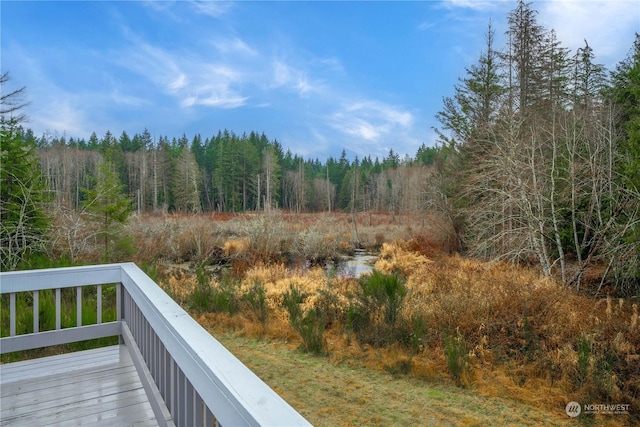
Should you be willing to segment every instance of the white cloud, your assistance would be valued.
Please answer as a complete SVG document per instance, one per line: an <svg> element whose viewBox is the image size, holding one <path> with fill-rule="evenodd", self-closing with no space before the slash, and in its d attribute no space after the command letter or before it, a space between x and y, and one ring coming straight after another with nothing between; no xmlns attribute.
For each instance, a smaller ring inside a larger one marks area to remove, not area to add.
<svg viewBox="0 0 640 427"><path fill-rule="evenodd" d="M507 1L507 0L494 1L482 0L443 0L443 5L448 8L463 8L477 10L488 10L496 8L496 3Z"/></svg>
<svg viewBox="0 0 640 427"><path fill-rule="evenodd" d="M436 22L424 21L418 25L418 30L421 31L425 31L436 26L437 24Z"/></svg>
<svg viewBox="0 0 640 427"><path fill-rule="evenodd" d="M219 52L226 54L233 53L238 53L244 55L250 56L254 56L258 55L257 51L252 48L246 43L242 40L238 38L233 38L229 39L222 39L214 41L213 44Z"/></svg>
<svg viewBox="0 0 640 427"><path fill-rule="evenodd" d="M67 96L63 96L57 99L40 100L37 108L34 109L33 114L34 119L29 123L29 127L33 129L37 133L42 132L61 133L65 133L72 136L76 136L88 135L93 129L88 128L88 121L82 109L77 107L79 104L74 101L72 97Z"/></svg>
<svg viewBox="0 0 640 427"><path fill-rule="evenodd" d="M172 82L168 85L168 89L172 92L176 92L183 88L187 85L187 79L185 74L184 73L180 73L173 82Z"/></svg>
<svg viewBox="0 0 640 427"><path fill-rule="evenodd" d="M230 8L232 7L232 3L227 1L220 1L214 0L212 1L191 1L190 3L193 9L198 13L214 17L219 17L229 12Z"/></svg>
<svg viewBox="0 0 640 427"><path fill-rule="evenodd" d="M173 52L150 44L141 40L137 36L129 34L131 44L129 48L123 52L117 52L113 57L119 58L118 64L131 71L158 87L164 92L177 98L179 105L183 107L190 107L199 105L217 108L236 108L245 104L248 97L241 95L237 90L242 85L246 75L232 65L219 62L207 62L201 53L193 52Z"/></svg>
<svg viewBox="0 0 640 427"><path fill-rule="evenodd" d="M196 105L200 105L221 108L237 108L245 104L249 97L243 97L233 93L220 93L212 92L212 93L203 97L196 95L189 95L184 98L181 104L186 107L190 107Z"/></svg>
<svg viewBox="0 0 640 427"><path fill-rule="evenodd" d="M344 135L350 138L346 145L359 155L374 154L380 155L386 151L385 147L391 138L396 139L404 136L409 131L413 124L413 115L409 112L388 104L377 101L361 101L347 104L328 118L329 126L337 130Z"/></svg>
<svg viewBox="0 0 640 427"><path fill-rule="evenodd" d="M634 39L634 34L640 27L640 7L637 0L593 0L589 1L567 0L549 0L539 4L539 20L546 28L555 30L561 43L574 51L578 48L583 47L585 38L593 49L598 62L604 62L607 67L612 67L623 58L631 47Z"/></svg>
<svg viewBox="0 0 640 427"><path fill-rule="evenodd" d="M313 92L318 93L320 92L323 86L321 82L314 82L310 80L306 72L289 65L280 60L277 59L273 61L272 68L273 72L272 77L272 83L269 89L273 89L281 87L289 88L297 93L301 96L307 95Z"/></svg>
<svg viewBox="0 0 640 427"><path fill-rule="evenodd" d="M108 97L115 103L119 105L130 106L137 107L150 104L148 101L140 97L135 96L122 93L120 90L114 90Z"/></svg>
<svg viewBox="0 0 640 427"><path fill-rule="evenodd" d="M177 93L186 86L188 78L178 65L178 61L176 57L167 51L140 40L137 36L129 32L128 35L131 42L130 47L123 51L116 52L109 56L115 58L117 64L149 80L154 84L162 88L162 90L173 94Z"/></svg>

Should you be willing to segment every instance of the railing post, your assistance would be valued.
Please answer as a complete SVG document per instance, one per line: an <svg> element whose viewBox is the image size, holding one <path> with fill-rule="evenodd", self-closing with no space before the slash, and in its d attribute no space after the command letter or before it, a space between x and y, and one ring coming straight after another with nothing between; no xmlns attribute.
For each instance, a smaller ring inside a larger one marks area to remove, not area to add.
<svg viewBox="0 0 640 427"><path fill-rule="evenodd" d="M122 288L122 284L117 282L116 287L116 316L118 321L124 320L123 319L123 314L122 309L123 303Z"/></svg>
<svg viewBox="0 0 640 427"><path fill-rule="evenodd" d="M39 332L39 292L40 291L37 290L33 291L33 333L35 333Z"/></svg>
<svg viewBox="0 0 640 427"><path fill-rule="evenodd" d="M56 330L60 330L61 328L61 289L56 287L55 292L55 306L56 326Z"/></svg>
<svg viewBox="0 0 640 427"><path fill-rule="evenodd" d="M116 321L124 321L123 314L123 310L124 298L122 294L122 285L119 281L116 285ZM118 338L119 345L124 345L124 340L121 334Z"/></svg>
<svg viewBox="0 0 640 427"><path fill-rule="evenodd" d="M82 326L82 288L83 287L79 286L76 289L76 311L77 311L76 315L77 319L76 326L78 327Z"/></svg>
<svg viewBox="0 0 640 427"><path fill-rule="evenodd" d="M96 291L97 295L97 324L101 324L102 322L102 285L99 284Z"/></svg>
<svg viewBox="0 0 640 427"><path fill-rule="evenodd" d="M10 336L15 336L16 334L16 293L12 292L11 294L10 292Z"/></svg>

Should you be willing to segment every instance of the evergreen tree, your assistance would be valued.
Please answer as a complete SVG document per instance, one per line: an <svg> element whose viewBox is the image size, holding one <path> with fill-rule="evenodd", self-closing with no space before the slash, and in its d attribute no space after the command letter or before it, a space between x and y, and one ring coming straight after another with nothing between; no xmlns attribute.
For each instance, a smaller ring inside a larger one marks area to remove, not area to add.
<svg viewBox="0 0 640 427"><path fill-rule="evenodd" d="M616 165L620 175L621 186L625 189L624 192L633 195L628 201L628 211L640 211L640 66L640 34L636 33L634 43L627 57L617 65L616 69L611 74L611 87L607 95L616 108L616 132L622 136L622 141L620 145L620 154L616 160ZM621 257L623 261L619 268L625 272L624 276L631 284L629 293L637 295L640 291L640 219L625 232L624 237L628 250Z"/></svg>
<svg viewBox="0 0 640 427"><path fill-rule="evenodd" d="M611 73L611 89L608 96L616 105L619 111L618 119L616 124L618 131L624 135L623 152L621 158L621 172L627 181L627 185L640 190L640 34L636 33L633 46L627 57L617 65L616 70Z"/></svg>
<svg viewBox="0 0 640 427"><path fill-rule="evenodd" d="M508 69L508 86L509 90L508 105L511 112L516 112L522 117L526 117L533 112L529 110L538 97L538 92L541 88L539 82L543 44L545 37L545 30L536 20L537 11L531 7L531 3L527 3L523 0L518 0L518 6L508 14L508 22L509 28L507 32L508 48L504 59Z"/></svg>
<svg viewBox="0 0 640 427"><path fill-rule="evenodd" d="M454 97L444 99L444 109L435 116L442 125L442 130L437 130L442 146L438 151L439 157L434 176L435 185L430 198L431 207L445 215L449 220L459 243L463 240L463 229L469 218L466 212L468 206L489 195L481 190L488 188L479 182L484 178L491 180L491 175L486 174L485 162L495 147L494 129L501 113L505 94L508 90L504 85L499 55L494 46L494 32L490 22L485 38L485 50L481 53L477 63L466 69L466 74L454 88ZM471 210L471 215L478 211Z"/></svg>
<svg viewBox="0 0 640 427"><path fill-rule="evenodd" d="M113 164L107 160L103 160L99 165L94 187L90 189L83 189L86 199L83 204L84 210L95 227L95 234L103 246L103 262L110 262L114 260L113 247L123 248L128 255L131 239L121 234L131 211L131 201L124 193L125 186L121 183Z"/></svg>
<svg viewBox="0 0 640 427"><path fill-rule="evenodd" d="M133 143L126 131L123 131L120 137L118 142L121 150L124 152L128 152L135 151L134 148Z"/></svg>
<svg viewBox="0 0 640 427"><path fill-rule="evenodd" d="M23 138L23 132L19 124L27 118L20 110L28 104L22 100L25 87L12 91L6 91L6 84L9 79L8 73L0 75L0 86L2 93L0 108L0 267L4 270L14 270L20 262L27 260L31 254L45 251L48 240L49 219L46 214L47 193L41 174L36 153L36 142L34 137Z"/></svg>
<svg viewBox="0 0 640 427"><path fill-rule="evenodd" d="M22 261L28 260L29 256L34 253L45 252L48 240L47 234L51 222L45 212L48 196L36 155L36 147L32 140L28 141L23 140L14 119L7 122L3 120L0 126L0 248L2 270L13 270Z"/></svg>
<svg viewBox="0 0 640 427"><path fill-rule="evenodd" d="M183 146L175 165L173 180L174 207L177 211L189 213L197 213L201 211L200 194L200 172L194 156L188 146Z"/></svg>

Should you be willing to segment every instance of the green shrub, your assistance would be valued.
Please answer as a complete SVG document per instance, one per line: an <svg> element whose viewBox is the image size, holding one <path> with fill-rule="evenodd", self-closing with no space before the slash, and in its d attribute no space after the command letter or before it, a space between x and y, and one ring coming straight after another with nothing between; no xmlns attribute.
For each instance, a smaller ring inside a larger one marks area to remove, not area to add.
<svg viewBox="0 0 640 427"><path fill-rule="evenodd" d="M406 296L407 290L402 279L396 274L384 274L374 269L370 274L362 275L359 281L362 291L361 298L364 300L373 299L377 306L381 306L385 308L385 320L388 325L395 325L402 305L403 298Z"/></svg>
<svg viewBox="0 0 640 427"><path fill-rule="evenodd" d="M307 352L316 354L320 354L324 352L323 341L323 336L327 323L326 316L317 306L304 313L301 306L306 297L294 285L290 285L289 291L284 294L284 305L289 314L289 320L292 327L301 336L303 343L303 349Z"/></svg>
<svg viewBox="0 0 640 427"><path fill-rule="evenodd" d="M445 340L445 344L444 353L447 366L456 384L463 386L465 385L465 376L471 372L471 364L465 339L462 335L454 336L449 335Z"/></svg>
<svg viewBox="0 0 640 427"><path fill-rule="evenodd" d="M263 325L266 325L267 316L266 293L265 294L264 284L258 280L255 280L251 287L248 289L242 297L248 307L254 315L257 320Z"/></svg>
<svg viewBox="0 0 640 427"><path fill-rule="evenodd" d="M399 335L401 343L411 349L411 354L414 355L423 351L427 337L427 322L421 317L415 316L410 319L402 321L399 327Z"/></svg>
<svg viewBox="0 0 640 427"><path fill-rule="evenodd" d="M224 312L232 315L238 312L240 306L237 294L240 285L240 281L236 279L230 274L224 274L221 278L215 290L213 301L213 310L219 312Z"/></svg>
<svg viewBox="0 0 640 427"><path fill-rule="evenodd" d="M202 312L222 312L234 314L238 311L239 305L236 295L236 291L240 283L229 275L224 275L217 286L213 286L209 276L201 265L196 271L197 277L197 283L193 291L187 298L188 306L192 309Z"/></svg>
<svg viewBox="0 0 640 427"><path fill-rule="evenodd" d="M399 317L404 297L406 296L407 290L401 277L395 274L386 275L374 269L370 274L363 275L359 280L360 289L356 296L356 301L348 307L346 315L346 324L348 329L352 330L361 343L380 347L398 340L403 341L404 328L398 328ZM381 323L377 317L380 310L384 310L384 318Z"/></svg>
<svg viewBox="0 0 640 427"><path fill-rule="evenodd" d="M584 335L577 338L577 353L578 357L577 364L577 372L576 381L578 386L582 386L586 383L589 373L590 359L592 351L593 346L590 339Z"/></svg>
<svg viewBox="0 0 640 427"><path fill-rule="evenodd" d="M188 297L189 308L203 312L209 311L213 303L215 291L210 282L210 279L202 267L201 266L196 269L197 283L192 292Z"/></svg>

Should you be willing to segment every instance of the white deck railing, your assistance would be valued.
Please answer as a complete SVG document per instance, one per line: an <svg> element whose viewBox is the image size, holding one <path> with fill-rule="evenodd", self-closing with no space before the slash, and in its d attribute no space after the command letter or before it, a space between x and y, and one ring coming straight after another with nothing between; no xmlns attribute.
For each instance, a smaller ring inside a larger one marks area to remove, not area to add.
<svg viewBox="0 0 640 427"><path fill-rule="evenodd" d="M307 421L219 343L133 263L0 273L0 293L9 295L10 334L0 339L0 353L4 353L118 335L131 354L159 424L170 426L289 426L310 425ZM16 294L29 291L33 296L33 333L16 335ZM39 292L48 289L55 291L56 329L51 331L39 331ZM61 328L61 290L65 288L76 288L76 327ZM82 289L87 286L97 286L97 324L82 326ZM102 285L117 283L116 298L117 320L102 323Z"/></svg>

